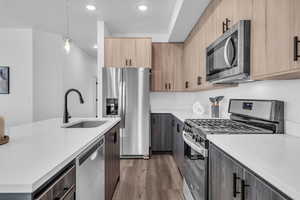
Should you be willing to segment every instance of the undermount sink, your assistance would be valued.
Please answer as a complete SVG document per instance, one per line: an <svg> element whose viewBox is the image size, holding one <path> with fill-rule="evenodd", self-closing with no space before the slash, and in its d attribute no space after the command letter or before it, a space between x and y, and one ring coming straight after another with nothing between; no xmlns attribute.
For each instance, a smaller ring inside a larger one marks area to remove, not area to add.
<svg viewBox="0 0 300 200"><path fill-rule="evenodd" d="M83 121L67 126L64 127L66 128L93 128L98 127L106 123L108 121Z"/></svg>

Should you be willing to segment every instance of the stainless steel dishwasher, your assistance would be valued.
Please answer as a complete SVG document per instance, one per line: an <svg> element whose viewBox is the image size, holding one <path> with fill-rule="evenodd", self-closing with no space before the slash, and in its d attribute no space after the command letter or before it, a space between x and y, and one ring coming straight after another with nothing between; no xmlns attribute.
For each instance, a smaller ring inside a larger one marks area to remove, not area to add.
<svg viewBox="0 0 300 200"><path fill-rule="evenodd" d="M81 154L77 157L76 162L76 168L77 166L76 172L77 176L76 181L76 200L105 200L105 166L104 143L104 137L98 140Z"/></svg>

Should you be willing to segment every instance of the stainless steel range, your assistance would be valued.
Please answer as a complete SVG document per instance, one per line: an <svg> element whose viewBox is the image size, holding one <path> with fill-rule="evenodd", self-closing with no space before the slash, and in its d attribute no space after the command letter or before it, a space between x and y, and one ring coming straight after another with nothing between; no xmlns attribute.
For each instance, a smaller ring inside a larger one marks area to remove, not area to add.
<svg viewBox="0 0 300 200"><path fill-rule="evenodd" d="M184 193L186 200L194 199L197 200L208 200L208 151L209 141L206 139L208 134L284 134L284 104L282 101L272 100L261 100L239 99L230 99L228 111L231 114L229 119L190 119L186 120L183 132L183 137L185 144L184 182Z"/></svg>

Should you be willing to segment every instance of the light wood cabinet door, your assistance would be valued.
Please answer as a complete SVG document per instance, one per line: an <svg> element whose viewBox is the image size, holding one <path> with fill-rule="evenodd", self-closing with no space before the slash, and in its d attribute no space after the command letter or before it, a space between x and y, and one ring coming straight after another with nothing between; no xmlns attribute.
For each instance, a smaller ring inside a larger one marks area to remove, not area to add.
<svg viewBox="0 0 300 200"><path fill-rule="evenodd" d="M121 41L121 50L123 62L125 65L125 67L129 67L134 66L134 64L136 57L136 49L135 45L136 41L135 39L127 38L129 39L125 38L124 39L120 39Z"/></svg>
<svg viewBox="0 0 300 200"><path fill-rule="evenodd" d="M122 44L123 46L122 40L118 39L108 38L110 39L105 39L105 56L104 54L105 60L105 67L124 67L126 66L125 59L126 59L124 53L123 54Z"/></svg>
<svg viewBox="0 0 300 200"><path fill-rule="evenodd" d="M219 33L218 32L220 28L221 25L222 27L222 22L217 22L218 18L218 5L220 4L220 0L215 0L210 3L204 14L203 19L203 25L201 26L204 26L206 31L205 30L205 35L206 47L207 47L211 44L219 37Z"/></svg>
<svg viewBox="0 0 300 200"><path fill-rule="evenodd" d="M151 38L105 38L105 67L136 67L151 68L151 54L152 56L151 47Z"/></svg>
<svg viewBox="0 0 300 200"><path fill-rule="evenodd" d="M193 49L196 49L192 46L196 45L191 41L186 41L184 47L184 90L191 90L193 87L192 79L193 73L193 58L194 54Z"/></svg>
<svg viewBox="0 0 300 200"><path fill-rule="evenodd" d="M152 49L151 43L152 45L152 41L149 37L149 39L145 38L147 39L142 38L144 39L135 39L135 48L133 57L131 58L132 60L132 66L147 68L151 68L152 54Z"/></svg>
<svg viewBox="0 0 300 200"><path fill-rule="evenodd" d="M151 79L151 91L164 91L163 84L162 80L163 81L162 77L163 71L163 65L162 61L163 57L161 47L159 44L160 43L153 43L152 46L152 60Z"/></svg>
<svg viewBox="0 0 300 200"><path fill-rule="evenodd" d="M183 85L181 81L183 78L182 70L183 70L183 43L153 43L152 47L153 55L152 64L153 62L152 71L152 91L173 91L181 89Z"/></svg>
<svg viewBox="0 0 300 200"><path fill-rule="evenodd" d="M173 46L173 54L174 58L172 58L173 62L174 70L174 79L173 83L174 91L182 91L184 88L184 75L183 77L184 71L184 65L183 61L184 61L183 55L183 51L184 47L183 43L174 43Z"/></svg>
<svg viewBox="0 0 300 200"><path fill-rule="evenodd" d="M292 43L291 48L291 53L290 58L292 61L292 68L300 68L300 58L299 56L296 60L295 57L295 53L300 56L300 43L294 44L294 37L296 37L297 36L300 42L300 1L298 0L292 0L291 7L291 14L292 14L290 22L291 22L291 40L290 42ZM297 45L298 51L297 53L294 45Z"/></svg>
<svg viewBox="0 0 300 200"><path fill-rule="evenodd" d="M265 15L267 0L253 0L253 11L251 25L251 73L252 79L256 79L257 76L263 75L267 73L267 69L266 67L267 63L266 50L266 13Z"/></svg>
<svg viewBox="0 0 300 200"><path fill-rule="evenodd" d="M234 0L233 3L233 18L232 25L233 25L237 23L241 20L250 20L252 19L253 5L253 0Z"/></svg>
<svg viewBox="0 0 300 200"><path fill-rule="evenodd" d="M223 23L227 23L226 22L226 19L230 20L227 22L228 24L228 28L233 25L233 20L235 0L218 0L220 1L217 7L217 11L216 13L217 21L216 19L217 25L217 37L221 36L224 32L223 31Z"/></svg>
<svg viewBox="0 0 300 200"><path fill-rule="evenodd" d="M267 44L266 48L267 68L267 73L270 74L277 73L289 70L291 62L290 55L291 54L290 49L291 44L292 44L290 35L290 27L291 3L293 1L287 0L267 0L266 9L266 40Z"/></svg>

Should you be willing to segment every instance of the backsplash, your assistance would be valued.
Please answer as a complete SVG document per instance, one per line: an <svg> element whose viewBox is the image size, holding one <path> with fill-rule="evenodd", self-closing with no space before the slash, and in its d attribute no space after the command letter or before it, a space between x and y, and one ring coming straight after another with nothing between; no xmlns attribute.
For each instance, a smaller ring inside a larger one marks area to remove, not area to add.
<svg viewBox="0 0 300 200"><path fill-rule="evenodd" d="M300 109L300 91L299 93L300 80L292 80L262 81L252 82L241 84L237 87L213 90L207 91L195 92L173 93L151 93L150 98L151 105L151 109L183 109L192 112L192 106L197 100L201 103L205 109L205 113L209 114L210 110L210 106L209 97L214 96L225 96L224 100L222 101L220 106L221 116L224 117L228 116L227 110L228 106L229 99L234 98L264 99L272 99L281 100L285 102L285 129L287 134L298 136L300 137L300 119L299 115Z"/></svg>

